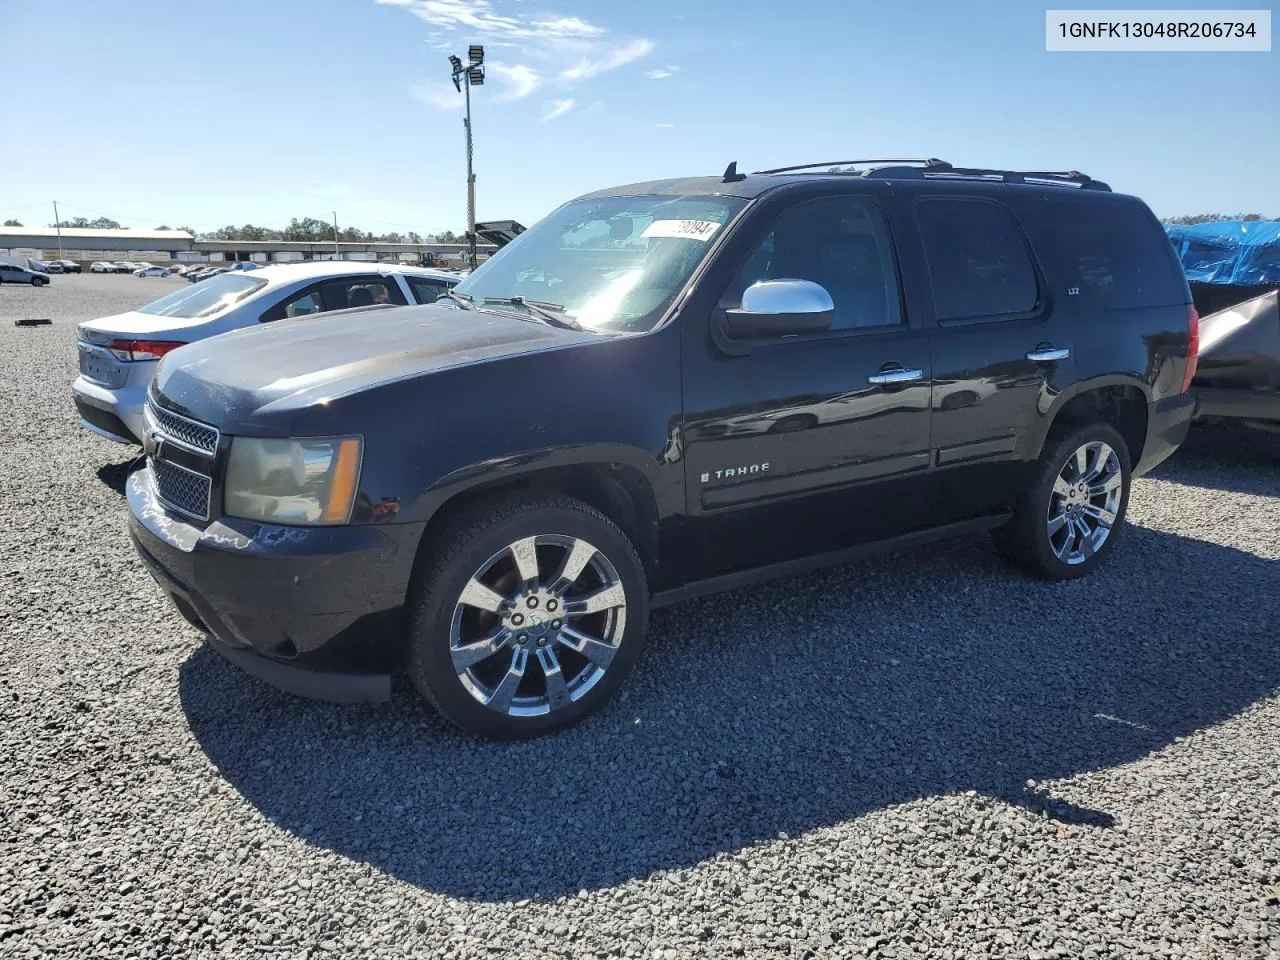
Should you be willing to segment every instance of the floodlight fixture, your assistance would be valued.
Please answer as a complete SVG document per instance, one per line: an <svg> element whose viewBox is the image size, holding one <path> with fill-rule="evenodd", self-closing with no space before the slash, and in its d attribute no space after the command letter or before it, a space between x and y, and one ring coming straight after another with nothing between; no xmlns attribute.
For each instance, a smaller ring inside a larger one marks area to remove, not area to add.
<svg viewBox="0 0 1280 960"><path fill-rule="evenodd" d="M470 45L468 51L469 59L472 65L477 65L483 63L484 59L484 49L482 45Z"/></svg>
<svg viewBox="0 0 1280 960"><path fill-rule="evenodd" d="M472 66L467 71L469 83L474 86L483 85L485 76L483 68L479 66Z"/></svg>

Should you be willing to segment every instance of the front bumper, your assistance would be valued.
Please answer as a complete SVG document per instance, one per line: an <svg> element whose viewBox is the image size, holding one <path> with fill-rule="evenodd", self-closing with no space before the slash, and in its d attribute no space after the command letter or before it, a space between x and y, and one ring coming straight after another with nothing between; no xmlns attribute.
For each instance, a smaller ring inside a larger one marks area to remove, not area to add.
<svg viewBox="0 0 1280 960"><path fill-rule="evenodd" d="M145 565L185 618L208 635L210 645L247 672L291 693L338 702L379 702L390 698L390 673L397 664L403 642L403 607L422 525L287 527L221 517L202 529L167 511L154 495L148 468L134 472L127 481L131 536Z"/></svg>
<svg viewBox="0 0 1280 960"><path fill-rule="evenodd" d="M1193 393L1184 393L1162 399L1148 407L1147 437L1139 463L1134 465L1134 476L1140 476L1146 474L1172 455L1182 445L1188 434L1189 428L1196 411L1197 399Z"/></svg>

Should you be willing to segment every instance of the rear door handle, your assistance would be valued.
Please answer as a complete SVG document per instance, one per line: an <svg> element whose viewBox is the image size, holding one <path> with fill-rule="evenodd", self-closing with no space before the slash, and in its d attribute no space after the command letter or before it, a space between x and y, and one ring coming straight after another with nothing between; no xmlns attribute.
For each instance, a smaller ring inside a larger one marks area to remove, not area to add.
<svg viewBox="0 0 1280 960"><path fill-rule="evenodd" d="M891 368L867 377L868 383L878 385L892 385L905 383L923 379L923 371L918 369Z"/></svg>
<svg viewBox="0 0 1280 960"><path fill-rule="evenodd" d="M1064 360L1070 357L1070 350L1065 348L1046 347L1037 349L1027 353L1026 358L1030 361L1041 363L1054 362Z"/></svg>

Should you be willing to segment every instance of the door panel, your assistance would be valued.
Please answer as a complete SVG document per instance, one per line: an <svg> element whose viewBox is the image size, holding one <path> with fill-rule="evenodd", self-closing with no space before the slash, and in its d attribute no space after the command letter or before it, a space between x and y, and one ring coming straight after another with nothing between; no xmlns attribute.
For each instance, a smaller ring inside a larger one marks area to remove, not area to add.
<svg viewBox="0 0 1280 960"><path fill-rule="evenodd" d="M936 474L935 523L951 522L1007 508L1026 482L1039 420L1060 384L1069 382L1073 372L1071 328L1053 310L1056 301L1044 284L1040 254L1016 216L1016 207L987 198L954 194L914 199L909 221L918 234L922 262L932 294L931 304L936 324L932 339L932 449ZM1040 363L1027 356L1047 347L1067 352L1061 359Z"/></svg>
<svg viewBox="0 0 1280 960"><path fill-rule="evenodd" d="M686 562L696 577L711 576L895 535L927 524L929 499L930 354L927 333L909 325L902 303L888 226L877 205L860 196L806 198L765 221L711 316L684 317L684 451L689 532ZM836 318L829 334L740 342L741 349L722 350L715 347L719 311L737 305L750 282L784 277L813 280L832 293ZM918 371L918 376L899 382L903 374L885 377L886 371Z"/></svg>

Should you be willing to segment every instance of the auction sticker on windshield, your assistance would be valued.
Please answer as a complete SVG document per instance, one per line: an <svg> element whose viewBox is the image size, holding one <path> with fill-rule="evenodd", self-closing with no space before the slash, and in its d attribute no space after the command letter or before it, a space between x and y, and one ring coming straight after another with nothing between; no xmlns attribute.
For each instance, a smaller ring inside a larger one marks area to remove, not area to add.
<svg viewBox="0 0 1280 960"><path fill-rule="evenodd" d="M696 220L654 220L644 230L640 236L647 238L680 238L693 239L704 242L712 237L721 224L712 221Z"/></svg>

